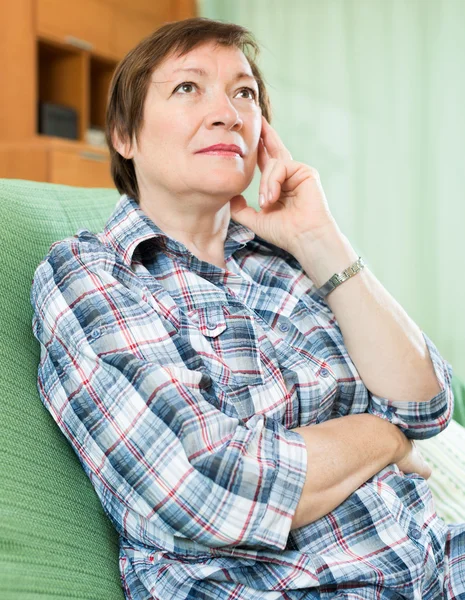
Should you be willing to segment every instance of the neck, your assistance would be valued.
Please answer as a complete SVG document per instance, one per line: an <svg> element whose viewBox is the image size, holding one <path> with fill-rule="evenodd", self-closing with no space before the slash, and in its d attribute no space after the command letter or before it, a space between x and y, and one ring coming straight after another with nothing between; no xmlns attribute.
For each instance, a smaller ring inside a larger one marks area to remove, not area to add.
<svg viewBox="0 0 465 600"><path fill-rule="evenodd" d="M207 202L199 202L197 198L185 198L181 200L172 198L168 201L163 201L161 194L151 195L152 201L141 194L140 207L143 211L164 233L183 244L196 256L201 259L225 269L224 256L224 244L227 234L230 218L230 207L229 202L220 203L217 198L208 197Z"/></svg>

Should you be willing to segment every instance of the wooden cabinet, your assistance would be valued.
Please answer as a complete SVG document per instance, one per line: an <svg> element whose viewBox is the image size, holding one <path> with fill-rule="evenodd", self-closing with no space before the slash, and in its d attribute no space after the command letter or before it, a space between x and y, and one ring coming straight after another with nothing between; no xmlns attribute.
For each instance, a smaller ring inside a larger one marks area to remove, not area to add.
<svg viewBox="0 0 465 600"><path fill-rule="evenodd" d="M54 39L94 52L106 55L111 54L111 31L113 6L102 0L80 0L76 1L50 0L37 0L36 9L36 26L37 34L45 38Z"/></svg>
<svg viewBox="0 0 465 600"><path fill-rule="evenodd" d="M176 7L177 3L170 0L135 0L129 3L125 0L107 0L112 3L113 13L111 52L118 57L122 57L142 39L147 36L154 30L153 23L155 21L161 24L170 20L177 20L176 13ZM193 13L181 18L189 16L194 16ZM170 15L168 19L166 15Z"/></svg>
<svg viewBox="0 0 465 600"><path fill-rule="evenodd" d="M34 135L36 123L36 106L35 102L37 90L36 51L36 40L32 16L32 0L16 0L12 2L5 0L0 0L0 57L0 84L1 88L0 99L0 140L23 139Z"/></svg>
<svg viewBox="0 0 465 600"><path fill-rule="evenodd" d="M100 149L84 144L78 144L57 138L44 138L21 142L6 142L0 145L0 177L24 179L85 187L114 187L110 172L108 151Z"/></svg>
<svg viewBox="0 0 465 600"><path fill-rule="evenodd" d="M89 128L104 129L106 104L110 82L116 65L138 42L166 22L197 16L196 0L73 0L0 0L0 54L8 59L0 62L0 83L2 90L0 113L0 176L94 187L113 187L109 169L109 154L107 149L89 146L87 136ZM41 101L68 107L76 111L78 122L78 139L73 141L40 134L38 124L38 108Z"/></svg>
<svg viewBox="0 0 465 600"><path fill-rule="evenodd" d="M172 11L175 4L170 0L131 0L129 9L135 12L151 16L159 20L163 20L165 15ZM108 0L113 6L119 9L127 9L129 5L128 0ZM192 15L188 15L193 17L194 10L192 10Z"/></svg>
<svg viewBox="0 0 465 600"><path fill-rule="evenodd" d="M146 14L136 12L122 6L114 6L111 48L111 50L114 55L119 57L123 57L143 38L153 32L154 28L152 24L154 19L159 20L161 24L165 20L159 17L152 16L152 19L148 19ZM170 2L154 2L153 4L160 6L166 5L169 6Z"/></svg>
<svg viewBox="0 0 465 600"><path fill-rule="evenodd" d="M115 187L110 176L109 165L109 160L107 155L90 148L77 150L75 149L63 149L58 148L50 150L49 161L49 181L53 183L65 184L86 187Z"/></svg>
<svg viewBox="0 0 465 600"><path fill-rule="evenodd" d="M66 46L65 44L53 43L40 40L37 45L38 102L53 103L71 108L76 111L78 120L78 140L85 140L88 125L89 104L88 100L89 94L89 54ZM38 133L37 129L34 133Z"/></svg>

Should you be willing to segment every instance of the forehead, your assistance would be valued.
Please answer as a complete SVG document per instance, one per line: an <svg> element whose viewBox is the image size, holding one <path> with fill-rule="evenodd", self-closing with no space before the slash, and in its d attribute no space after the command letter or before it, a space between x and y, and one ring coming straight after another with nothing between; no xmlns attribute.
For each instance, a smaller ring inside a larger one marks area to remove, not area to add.
<svg viewBox="0 0 465 600"><path fill-rule="evenodd" d="M168 76L172 75L174 76L183 69L191 68L195 68L199 70L198 74L202 76L206 76L210 75L212 70L223 69L233 72L234 75L239 74L253 76L249 62L243 52L235 46L222 46L213 41L202 44L194 48L182 56L176 55L172 55L166 58L153 72Z"/></svg>

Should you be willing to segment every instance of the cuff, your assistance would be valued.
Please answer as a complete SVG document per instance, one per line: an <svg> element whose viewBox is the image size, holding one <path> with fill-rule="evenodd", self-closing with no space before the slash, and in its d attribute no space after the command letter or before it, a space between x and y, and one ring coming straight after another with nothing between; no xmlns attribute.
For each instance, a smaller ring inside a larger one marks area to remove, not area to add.
<svg viewBox="0 0 465 600"><path fill-rule="evenodd" d="M424 332L422 332L431 358L437 380L441 388L440 392L430 400L421 402L409 401L394 401L370 393L370 405L368 412L388 420L402 430L407 437L414 439L426 439L436 435L446 428L452 417L453 409L453 396L451 384L452 368L442 357L433 343Z"/></svg>
<svg viewBox="0 0 465 600"><path fill-rule="evenodd" d="M296 509L299 502L306 479L307 467L307 451L305 442L301 435L296 432L287 429L280 423L271 419L267 419L267 427L272 428L274 436L274 443L273 454L276 473L268 499L266 509L258 527L254 534L257 544L275 548L280 551L285 549Z"/></svg>

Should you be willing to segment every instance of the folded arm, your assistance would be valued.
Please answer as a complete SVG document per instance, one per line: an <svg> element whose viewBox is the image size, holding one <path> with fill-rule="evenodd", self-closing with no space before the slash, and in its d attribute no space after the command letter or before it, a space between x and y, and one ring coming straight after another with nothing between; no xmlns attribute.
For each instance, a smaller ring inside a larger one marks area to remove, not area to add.
<svg viewBox="0 0 465 600"><path fill-rule="evenodd" d="M180 542L192 540L209 548L240 545L280 549L285 548L293 514L305 480L306 450L302 437L263 415L257 415L245 423L220 411L209 387L209 377L200 369L186 367L186 345L170 322L157 312L153 296L130 284L132 275L128 268L118 279L114 274L125 267L115 264L112 253L86 247L86 243L65 241L57 244L36 271L31 296L34 312L33 331L41 345L39 388L42 400L77 454L103 505L118 531L127 538L155 545L162 535Z"/></svg>
<svg viewBox="0 0 465 600"><path fill-rule="evenodd" d="M394 425L371 414L364 413L348 415L312 426L295 428L293 431L300 434L305 442L308 454L311 458L307 465L307 474L301 497L293 518L291 529L304 526L327 514L338 506L374 475L390 464L397 463L399 468L409 472L415 472L427 479L431 471L412 442Z"/></svg>
<svg viewBox="0 0 465 600"><path fill-rule="evenodd" d="M337 322L343 337L343 345L370 395L370 412L395 424L409 437L420 439L434 436L444 429L452 418L453 406L453 397L451 385L452 368L440 355L434 345L367 267L335 289L325 301ZM309 242L305 239L296 244L294 254L312 281L320 288L334 273L342 271L357 260L357 254L345 236L335 225L329 228L319 239Z"/></svg>

